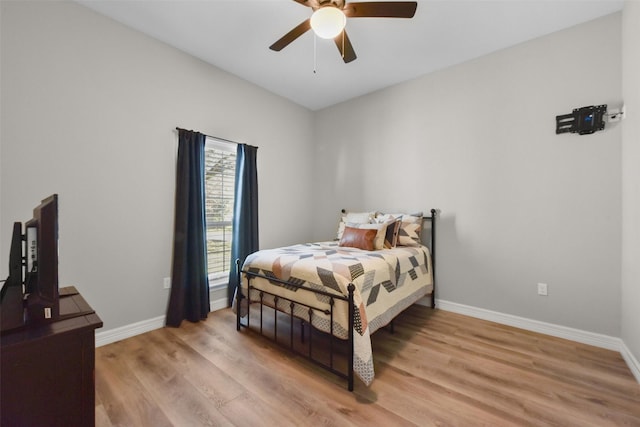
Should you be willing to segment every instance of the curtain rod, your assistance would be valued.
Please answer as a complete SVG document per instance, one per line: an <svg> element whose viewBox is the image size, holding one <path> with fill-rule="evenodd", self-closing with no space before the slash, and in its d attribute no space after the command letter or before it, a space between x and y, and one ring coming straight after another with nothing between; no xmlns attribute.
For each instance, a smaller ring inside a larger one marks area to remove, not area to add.
<svg viewBox="0 0 640 427"><path fill-rule="evenodd" d="M202 134L205 135L207 137L223 141L230 143L236 144L240 144L240 143L223 138L215 136L208 135L206 134ZM194 132L193 130L183 129L185 128L176 127L177 132L178 131L182 130L185 131ZM245 144L245 145L249 145L250 146L249 144ZM259 147L254 147L257 148Z"/></svg>

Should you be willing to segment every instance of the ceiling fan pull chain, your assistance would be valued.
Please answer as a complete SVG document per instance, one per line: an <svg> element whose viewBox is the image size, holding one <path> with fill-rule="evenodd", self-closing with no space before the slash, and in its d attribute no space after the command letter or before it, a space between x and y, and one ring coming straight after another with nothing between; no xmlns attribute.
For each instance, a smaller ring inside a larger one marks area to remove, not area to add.
<svg viewBox="0 0 640 427"><path fill-rule="evenodd" d="M313 69L313 73L316 74L317 72L317 55L316 42L317 38L315 34L313 36L314 53L313 54L314 60Z"/></svg>

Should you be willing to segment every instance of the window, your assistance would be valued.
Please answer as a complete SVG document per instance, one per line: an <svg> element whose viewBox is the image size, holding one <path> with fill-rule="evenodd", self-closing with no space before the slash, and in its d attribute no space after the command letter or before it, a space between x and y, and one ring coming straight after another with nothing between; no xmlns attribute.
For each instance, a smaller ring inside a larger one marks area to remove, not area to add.
<svg viewBox="0 0 640 427"><path fill-rule="evenodd" d="M208 137L205 144L205 187L206 197L205 204L208 272L211 285L222 283L226 283L230 270L232 229L236 156L236 144Z"/></svg>

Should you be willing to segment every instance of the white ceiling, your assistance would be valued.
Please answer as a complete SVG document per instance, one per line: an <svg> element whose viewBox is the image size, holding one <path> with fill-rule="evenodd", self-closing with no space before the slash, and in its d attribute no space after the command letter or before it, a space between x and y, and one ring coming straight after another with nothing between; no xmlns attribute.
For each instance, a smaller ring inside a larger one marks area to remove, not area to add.
<svg viewBox="0 0 640 427"><path fill-rule="evenodd" d="M287 32L310 16L312 10L291 0L76 0L81 4L301 105L316 110L504 48L621 10L624 1L619 0L420 0L413 19L365 18L349 19L346 29L358 58L349 64L344 64L333 41L317 39L314 56L314 37L311 30L278 53L267 48Z"/></svg>

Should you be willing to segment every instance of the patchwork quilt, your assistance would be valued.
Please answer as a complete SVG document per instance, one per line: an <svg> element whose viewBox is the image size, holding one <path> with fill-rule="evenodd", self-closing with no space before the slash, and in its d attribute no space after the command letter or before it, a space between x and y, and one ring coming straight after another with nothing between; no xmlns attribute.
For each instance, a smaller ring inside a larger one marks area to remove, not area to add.
<svg viewBox="0 0 640 427"><path fill-rule="evenodd" d="M319 242L259 251L248 256L242 270L286 281L290 284L283 284L275 281L257 277L251 279L252 290L249 296L250 301L260 301L260 289L285 298L324 310L330 307L330 297L305 291L298 287L315 289L338 295L348 296L347 286L351 283L355 284L354 301L355 306L354 331L354 372L367 386L373 381L374 373L370 336L373 332L389 323L395 316L419 299L432 292L433 284L431 259L428 248L421 246L405 246L375 251L369 251L338 246L338 242ZM348 339L348 306L341 301L336 301L334 308L333 335L343 339ZM314 312L311 323L316 328L330 334L331 328L329 315ZM292 312L289 303L281 299L276 301L265 294L262 301L287 313ZM309 322L308 308L295 304L294 315ZM247 277L243 275L243 294L247 297ZM245 314L245 306L240 314Z"/></svg>

